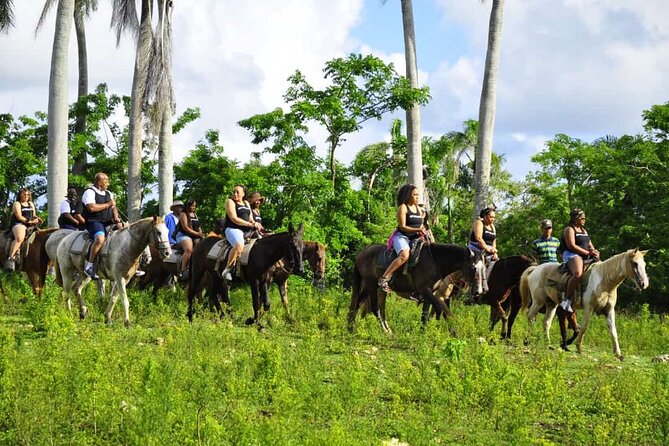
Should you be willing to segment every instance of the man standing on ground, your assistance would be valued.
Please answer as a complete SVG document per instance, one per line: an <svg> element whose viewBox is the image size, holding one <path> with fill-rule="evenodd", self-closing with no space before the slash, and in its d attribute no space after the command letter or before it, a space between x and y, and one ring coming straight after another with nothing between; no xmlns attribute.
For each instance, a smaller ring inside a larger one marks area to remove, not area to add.
<svg viewBox="0 0 669 446"><path fill-rule="evenodd" d="M121 224L113 195L107 190L109 185L109 177L104 173L100 172L95 175L94 184L92 188L86 189L82 197L86 222L86 227L93 242L90 251L90 257L85 266L85 273L90 277L94 279L98 279L93 267L99 252L106 239L106 227L113 224Z"/></svg>

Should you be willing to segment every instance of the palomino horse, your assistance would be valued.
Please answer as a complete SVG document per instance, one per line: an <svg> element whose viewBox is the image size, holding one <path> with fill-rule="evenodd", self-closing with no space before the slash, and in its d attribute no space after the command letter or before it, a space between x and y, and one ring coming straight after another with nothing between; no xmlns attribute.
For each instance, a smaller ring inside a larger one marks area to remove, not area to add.
<svg viewBox="0 0 669 446"><path fill-rule="evenodd" d="M481 294L485 287L485 267L482 255L462 246L431 243L424 246L416 265L409 269L408 276L401 274L401 269L396 272L391 282L391 289L401 295L417 295L419 300L423 302L422 321L427 323L430 304L448 316L452 314L447 304L433 296L435 284L453 272L461 270L465 279L472 283L471 292L475 295ZM352 330L356 315L361 306L369 306L370 310L377 318L383 330L387 332L391 331L385 318L385 308L386 294L378 285L378 280L385 270L378 265L378 260L386 249L386 245L374 244L365 248L356 256L353 273L352 296L348 316L348 327Z"/></svg>
<svg viewBox="0 0 669 446"><path fill-rule="evenodd" d="M250 250L247 263L242 270L243 280L251 285L251 290L254 315L248 322L257 324L260 329L261 295L261 287L266 287L263 277L272 266L282 258L287 257L292 270L301 274L303 270L302 256L303 248L302 234L304 229L302 223L296 231L291 222L288 232L276 233L256 241ZM220 273L226 262L219 262L207 256L214 245L226 241L210 237L200 242L193 251L190 263L190 280L188 290L188 318L192 323L194 298L201 293L209 281L212 285L208 291L210 301L216 308L222 317L223 313L218 296L221 295L224 302L229 305L229 287L227 281L221 280Z"/></svg>
<svg viewBox="0 0 669 446"><path fill-rule="evenodd" d="M111 323L111 315L119 294L122 298L124 310L124 320L126 327L130 327L129 308L126 286L129 279L134 275L137 268L142 254L148 244L158 245L160 255L165 258L171 254L171 249L168 237L168 230L161 217L148 217L132 224L111 234L106 241L97 258L97 274L103 279L111 280L112 285L109 303L105 312L106 323ZM64 291L67 297L68 308L70 308L70 295L73 291L79 300L80 318L84 318L87 311L82 295L82 289L91 279L83 272L87 254L83 248L77 253L73 252L73 246L83 246L81 239L89 234L83 231L76 231L62 238L57 247L57 262L62 278Z"/></svg>
<svg viewBox="0 0 669 446"><path fill-rule="evenodd" d="M17 263L17 269L25 272L29 282L35 294L39 297L44 287L49 264L48 258L44 258L41 256L44 243L57 228L50 228L43 230L37 230L32 237L27 238L20 250L20 259ZM11 244L12 240L0 235L3 241L7 241L6 247L0 247L0 252L4 252L4 256L0 260L0 264L4 264L7 254L4 248L8 250Z"/></svg>
<svg viewBox="0 0 669 446"><path fill-rule="evenodd" d="M592 264L585 273L582 284L584 288L580 303L576 299L572 304L578 308L582 307L584 311L584 316L581 330L576 339L577 350L581 354L583 336L587 330L592 313L606 316L609 329L613 344L614 355L619 359L623 359L620 349L615 321L615 306L617 299L617 287L627 278L634 278L638 287L642 289L647 288L649 284L644 257L647 251L641 251L637 249L631 249L623 253L618 254L604 261ZM529 321L533 321L540 308L545 304L547 308L544 323L544 328L547 339L549 339L549 332L556 305L561 301L555 283L561 279L557 263L546 263L538 266L532 271L522 276L520 288L523 308L527 308L531 297L532 305L528 312Z"/></svg>

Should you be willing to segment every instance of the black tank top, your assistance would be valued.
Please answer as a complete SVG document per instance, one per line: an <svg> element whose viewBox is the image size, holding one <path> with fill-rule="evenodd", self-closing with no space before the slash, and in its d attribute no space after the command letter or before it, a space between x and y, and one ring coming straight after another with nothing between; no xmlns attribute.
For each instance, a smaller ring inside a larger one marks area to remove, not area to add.
<svg viewBox="0 0 669 446"><path fill-rule="evenodd" d="M34 214L32 204L29 202L25 204L21 204L21 215L28 220L32 220L34 218ZM28 226L28 224L17 220L13 212L12 211L11 218L11 222L10 227L19 224L23 224Z"/></svg>
<svg viewBox="0 0 669 446"><path fill-rule="evenodd" d="M405 226L413 228L420 228L423 223L423 218L422 214L418 208L416 212L412 211L409 206L405 205L407 209L405 220ZM401 233L410 239L418 238L418 233L405 233L398 228L399 232Z"/></svg>
<svg viewBox="0 0 669 446"><path fill-rule="evenodd" d="M482 237L487 246L492 246L492 245L496 238L496 233L494 229L491 229L487 228L484 224L483 229ZM471 231L470 236L470 242L477 243L479 243L478 242L475 237L473 231Z"/></svg>
<svg viewBox="0 0 669 446"><path fill-rule="evenodd" d="M583 232L577 232L574 228L575 238L575 245L586 250L586 251L589 250L590 238L586 231L584 229Z"/></svg>
<svg viewBox="0 0 669 446"><path fill-rule="evenodd" d="M240 203L234 202L237 217L248 222L251 215L251 210L249 206L244 202ZM239 229L243 231L247 230L247 227L238 225L231 221L229 217L226 214L225 227L230 228Z"/></svg>
<svg viewBox="0 0 669 446"><path fill-rule="evenodd" d="M262 218L259 212L252 211L254 221L260 224L262 224Z"/></svg>
<svg viewBox="0 0 669 446"><path fill-rule="evenodd" d="M87 207L84 207L84 216L87 221L98 221L103 223L108 224L113 222L113 216L111 208L107 208L103 210L95 212L89 211ZM104 195L98 194L93 188L95 199L95 204L103 204L107 203L111 201L111 195L108 191L104 191Z"/></svg>

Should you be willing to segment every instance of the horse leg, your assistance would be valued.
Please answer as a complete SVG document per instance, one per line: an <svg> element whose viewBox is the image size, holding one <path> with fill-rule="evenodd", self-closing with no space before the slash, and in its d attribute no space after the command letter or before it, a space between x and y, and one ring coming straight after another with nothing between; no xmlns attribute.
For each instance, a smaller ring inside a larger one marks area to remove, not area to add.
<svg viewBox="0 0 669 446"><path fill-rule="evenodd" d="M511 339L512 327L519 312L521 306L520 297L518 294L518 290L516 287L513 293L512 292L510 303L510 311L508 319L507 339Z"/></svg>
<svg viewBox="0 0 669 446"><path fill-rule="evenodd" d="M393 333L389 326L386 317L386 309L387 293L383 292L379 289L381 292L377 295L378 299L378 303L379 313L381 317L382 325L386 333L391 334Z"/></svg>
<svg viewBox="0 0 669 446"><path fill-rule="evenodd" d="M544 319L544 331L546 338L548 344L550 345L550 330L552 322L556 312L557 305L551 300L547 300L546 305L546 311Z"/></svg>
<svg viewBox="0 0 669 446"><path fill-rule="evenodd" d="M115 305L118 298L118 291L116 282L114 282L111 288L109 299L109 303L105 312L105 321L107 325L111 325L112 321L111 316Z"/></svg>
<svg viewBox="0 0 669 446"><path fill-rule="evenodd" d="M118 284L117 288L122 298L122 302L124 310L124 324L126 328L130 328L131 324L129 310L129 300L127 295L126 284L125 278L120 277L116 284Z"/></svg>
<svg viewBox="0 0 669 446"><path fill-rule="evenodd" d="M577 319L576 312L568 313L566 316L567 320L568 328L571 328L573 332L572 335L566 342L567 345L571 345L573 343L581 329L578 323Z"/></svg>
<svg viewBox="0 0 669 446"><path fill-rule="evenodd" d="M506 339L508 331L508 317L501 304L501 302L496 300L495 303L494 308L497 313L502 321L502 330L501 335L502 339ZM491 304L491 313L493 308ZM491 315L491 321L492 319L492 313ZM492 325L491 328L492 331Z"/></svg>
<svg viewBox="0 0 669 446"><path fill-rule="evenodd" d="M563 308L558 306L557 309L557 313L560 331L561 337L561 348L565 351L569 351L568 347L567 338L567 320L568 314Z"/></svg>
<svg viewBox="0 0 669 446"><path fill-rule="evenodd" d="M290 312L289 305L288 307L287 286L288 282L287 277L285 281L276 281L278 287L282 304L285 314L286 320L290 323L294 323L294 320Z"/></svg>
<svg viewBox="0 0 669 446"><path fill-rule="evenodd" d="M250 325L254 323L257 325L258 331L262 331L263 328L260 322L261 306L258 284L255 279L250 285L252 297L252 301L254 314L252 318L247 319L247 325Z"/></svg>
<svg viewBox="0 0 669 446"><path fill-rule="evenodd" d="M80 312L79 310L79 316L81 320L84 320L87 314L87 307L85 304L83 297L83 289L90 280L89 278L84 276L86 278L80 278L76 280L74 287L76 296L78 299Z"/></svg>
<svg viewBox="0 0 669 446"><path fill-rule="evenodd" d="M619 344L617 330L615 320L615 309L611 306L608 312L606 317L608 326L612 340L613 344L614 355L621 361L624 359Z"/></svg>
<svg viewBox="0 0 669 446"><path fill-rule="evenodd" d="M264 311L269 312L270 308L270 302L269 298L267 282L264 280L260 280L259 283L259 291L263 306Z"/></svg>
<svg viewBox="0 0 669 446"><path fill-rule="evenodd" d="M583 338L588 328L592 311L591 307L587 301L587 304L584 296L583 303L583 323L580 331L576 338L575 342L577 347L577 351L579 354L582 353L582 344Z"/></svg>

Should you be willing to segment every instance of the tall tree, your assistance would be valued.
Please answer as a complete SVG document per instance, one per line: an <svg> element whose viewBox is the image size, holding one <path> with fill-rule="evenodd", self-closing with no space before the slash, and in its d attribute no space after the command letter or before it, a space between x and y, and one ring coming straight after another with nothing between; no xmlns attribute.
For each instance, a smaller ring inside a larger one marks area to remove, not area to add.
<svg viewBox="0 0 669 446"><path fill-rule="evenodd" d="M47 159L48 167L47 171L48 201L51 205L48 210L48 226L56 226L60 211L56 203L60 203L67 190L68 180L68 47L74 12L75 0L59 0L57 12L52 53L49 86L48 115L48 154Z"/></svg>
<svg viewBox="0 0 669 446"><path fill-rule="evenodd" d="M474 216L478 216L479 210L485 207L490 197L489 191L495 116L496 102L496 90L499 66L503 17L504 0L493 0L492 5L489 24L487 50L479 112L479 127L476 154L475 171L475 185Z"/></svg>
<svg viewBox="0 0 669 446"><path fill-rule="evenodd" d="M13 26L14 19L13 4L13 0L0 0L0 32L8 32L9 28Z"/></svg>
<svg viewBox="0 0 669 446"><path fill-rule="evenodd" d="M428 200L426 204L429 209L429 204L428 195L424 193L422 149L421 142L421 126L420 105L416 103L406 111L407 135L407 154L408 174L409 182L417 186L421 194L423 201ZM401 4L403 23L403 28L405 51L406 75L412 88L418 88L418 76L414 20L413 15L412 0L401 0Z"/></svg>

